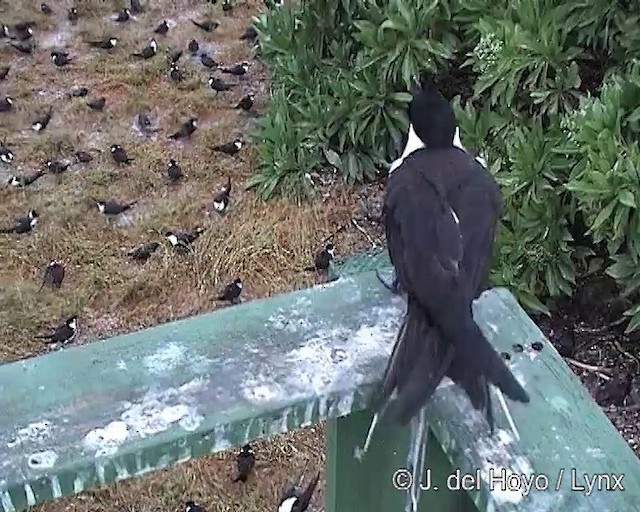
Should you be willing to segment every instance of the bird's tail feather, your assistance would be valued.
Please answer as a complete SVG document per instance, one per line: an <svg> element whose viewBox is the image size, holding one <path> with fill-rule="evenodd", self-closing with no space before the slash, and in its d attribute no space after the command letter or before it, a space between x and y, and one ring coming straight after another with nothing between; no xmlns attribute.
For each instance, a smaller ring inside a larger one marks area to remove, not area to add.
<svg viewBox="0 0 640 512"><path fill-rule="evenodd" d="M42 335L38 336L34 336L35 339L46 339L48 340L52 338L52 336L50 335Z"/></svg>
<svg viewBox="0 0 640 512"><path fill-rule="evenodd" d="M407 311L383 380L383 395L386 400L395 389L398 397L390 404L390 415L404 426L425 404L431 397L448 370L454 355L454 347L443 340L416 298L408 297Z"/></svg>
<svg viewBox="0 0 640 512"><path fill-rule="evenodd" d="M37 292L38 293L42 290L45 285L45 281L43 281L40 287Z"/></svg>
<svg viewBox="0 0 640 512"><path fill-rule="evenodd" d="M469 398L473 407L477 410L484 411L491 431L494 432L494 420L489 383L486 377L482 374L477 373L477 368L470 368L459 358L455 358L450 367L447 375L459 386L465 391Z"/></svg>
<svg viewBox="0 0 640 512"><path fill-rule="evenodd" d="M487 381L495 385L508 397L513 400L525 403L529 403L529 397L527 393L514 376L502 358L487 339L474 320L471 308L461 301L457 304L448 304L449 311L440 310L437 317L439 330L455 348L457 363L466 372L470 372L474 375L482 374Z"/></svg>
<svg viewBox="0 0 640 512"><path fill-rule="evenodd" d="M4 228L0 229L0 233L6 234L15 232L13 227L11 228Z"/></svg>

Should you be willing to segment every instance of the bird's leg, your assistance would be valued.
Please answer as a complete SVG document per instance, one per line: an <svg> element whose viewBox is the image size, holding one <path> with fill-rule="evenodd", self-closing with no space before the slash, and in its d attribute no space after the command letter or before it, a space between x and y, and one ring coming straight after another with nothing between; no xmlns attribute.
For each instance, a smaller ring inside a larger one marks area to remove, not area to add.
<svg viewBox="0 0 640 512"><path fill-rule="evenodd" d="M326 275L326 282L329 283L335 281L339 279L339 274L334 270L333 265L329 264L331 265L327 268Z"/></svg>
<svg viewBox="0 0 640 512"><path fill-rule="evenodd" d="M402 293L402 291L397 274L394 269L393 276L391 283L387 282L380 274L376 268L376 276L379 281L393 294L398 295Z"/></svg>
<svg viewBox="0 0 640 512"><path fill-rule="evenodd" d="M380 411L376 412L373 417L366 436L364 447L356 446L354 450L354 457L358 459L361 463L363 458L366 454L368 450L376 427L381 417L387 409L389 403L387 401Z"/></svg>
<svg viewBox="0 0 640 512"><path fill-rule="evenodd" d="M407 458L407 468L412 472L412 484L407 497L407 501L405 507L405 512L417 512L420 496L422 479L426 457L427 445L425 439L429 432L424 407L415 418L411 419L411 433L409 451Z"/></svg>

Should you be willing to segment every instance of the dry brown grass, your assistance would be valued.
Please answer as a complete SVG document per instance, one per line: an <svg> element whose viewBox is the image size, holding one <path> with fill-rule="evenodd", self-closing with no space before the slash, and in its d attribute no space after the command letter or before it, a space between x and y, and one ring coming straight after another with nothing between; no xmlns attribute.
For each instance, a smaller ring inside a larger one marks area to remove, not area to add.
<svg viewBox="0 0 640 512"><path fill-rule="evenodd" d="M165 52L168 47L185 49L192 36L217 60L227 65L250 57L250 49L238 38L259 6L257 0L237 6L233 16L226 16L216 7L195 2L180 2L180 12L174 9L175 2L159 1L137 20L119 26L106 17L123 3L88 0L76 3L82 17L75 27L66 22L66 3L50 2L57 13L50 19L35 11L38 2L0 3L0 16L6 24L25 19L36 19L38 48L30 58L18 55L11 47L0 45L0 65L12 64L10 75L0 86L0 92L15 99L15 113L1 114L0 139L6 139L17 156L11 169L0 169L3 184L11 173L26 173L39 169L47 158L71 158L75 150L97 149L95 161L85 167L77 166L62 176L47 176L25 190L0 190L0 225L34 207L41 215L40 224L30 235L0 235L0 358L6 361L33 356L45 349L34 337L75 311L80 315L80 343L215 309L214 295L234 275L242 276L246 300L309 285L315 277L297 270L308 264L319 243L340 225L349 223L361 192L335 185L324 197L301 208L284 200L263 204L241 186L250 173L254 154L250 146L236 158L213 155L208 148L247 131L252 117L231 109L248 91L256 92L258 106L265 103L266 74L255 61L248 77L232 92L216 96L204 84L210 73L185 54L181 63L189 79L177 86L169 80ZM323 429L319 427L260 443L258 475L243 487L229 483L234 455L224 454L204 458L154 475L43 506L47 510L176 510L186 498L201 500L211 510L270 510L285 478L299 470L308 457L312 466L323 465ZM164 228L190 229L198 225L206 226L208 231L196 242L194 255L177 256L164 244L145 265L128 262L124 253L138 244L155 239L162 242L159 231ZM97 212L90 198L140 199L129 216L111 226ZM157 36L160 54L149 61L135 62L127 55L142 48L153 35L152 30L165 18L176 23L166 37ZM38 290L44 264L54 258L66 262L67 276L60 291ZM230 210L225 217L205 214L214 194L229 174L234 186ZM151 138L140 137L132 127L137 112L148 109L157 116L161 132ZM88 86L91 97L106 96L107 104L103 113L89 111L85 98L66 99L65 94L74 84ZM198 116L201 125L189 143L171 142L166 137L191 115ZM341 256L368 246L368 241L355 229L348 229L336 239ZM179 186L166 186L163 171L169 158L177 159L187 177ZM111 54L86 47L85 39L112 35L120 38L119 48ZM111 143L121 144L136 161L129 167L117 168L107 152ZM52 105L53 119L43 134L35 135L28 129L35 114ZM65 47L77 58L72 65L56 70L48 54L55 47ZM212 35L191 26L188 18L205 16L208 12L222 24Z"/></svg>

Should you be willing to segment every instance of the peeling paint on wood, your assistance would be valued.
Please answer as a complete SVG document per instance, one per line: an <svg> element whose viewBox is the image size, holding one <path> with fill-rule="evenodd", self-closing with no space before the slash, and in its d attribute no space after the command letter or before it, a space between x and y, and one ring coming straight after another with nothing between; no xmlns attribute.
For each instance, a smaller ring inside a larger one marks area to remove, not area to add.
<svg viewBox="0 0 640 512"><path fill-rule="evenodd" d="M97 343L76 347L0 367L0 407L5 413L0 419L0 461L4 482L0 482L0 506L8 512L60 495L72 495L99 483L124 479L196 457L329 418L345 416L368 407L373 389L384 370L404 308L369 272L302 291L251 302ZM517 353L509 363L532 397L530 405L508 404L523 441L515 442L502 412L497 410L496 424L504 432L489 441L481 415L471 411L468 401L450 381L442 384L427 409L427 419L447 455L464 471L486 473L492 464L516 472L529 471L554 473L561 464L589 471L626 471L628 489L640 489L637 459L550 346L534 358ZM503 289L485 293L475 306L475 315L490 341L501 350L509 349L515 336L524 345L541 340L541 333ZM482 509L530 512L549 509L542 493L523 497L489 492L485 487L473 497ZM611 495L597 494L589 498L596 508L607 510L606 504L622 510L640 510L637 494ZM57 455L46 472L28 464L30 455L49 451ZM562 486L561 498L578 512L585 502L579 493L571 493ZM554 407L562 397L568 407ZM563 451L559 460L551 456Z"/></svg>

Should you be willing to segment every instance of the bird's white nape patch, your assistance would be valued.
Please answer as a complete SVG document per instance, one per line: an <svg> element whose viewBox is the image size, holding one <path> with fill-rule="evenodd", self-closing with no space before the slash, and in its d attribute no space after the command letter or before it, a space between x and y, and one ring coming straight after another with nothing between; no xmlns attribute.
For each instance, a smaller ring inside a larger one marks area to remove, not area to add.
<svg viewBox="0 0 640 512"><path fill-rule="evenodd" d="M69 323L69 327L73 330L75 331L77 328L77 321L76 319L72 319Z"/></svg>
<svg viewBox="0 0 640 512"><path fill-rule="evenodd" d="M391 165L389 169L389 174L391 174L396 168L400 166L405 158L415 151L424 147L426 147L424 143L417 135L414 129L412 124L410 124L409 129L407 141L403 152L400 158L396 159Z"/></svg>
<svg viewBox="0 0 640 512"><path fill-rule="evenodd" d="M225 206L223 201L217 202L219 201L214 201L213 204L215 210L217 211L221 211L225 209Z"/></svg>
<svg viewBox="0 0 640 512"><path fill-rule="evenodd" d="M174 246L175 246L178 244L178 240L176 235L175 234L171 234L167 236L168 241Z"/></svg>
<svg viewBox="0 0 640 512"><path fill-rule="evenodd" d="M239 283L236 283L237 286L241 291L243 286L241 282L237 282Z"/></svg>
<svg viewBox="0 0 640 512"><path fill-rule="evenodd" d="M279 506L278 511L279 512L291 512L298 499L297 497L290 497L283 501L281 505Z"/></svg>
<svg viewBox="0 0 640 512"><path fill-rule="evenodd" d="M466 151L461 142L460 135L460 131L459 127L456 127L455 133L454 135L453 146L458 148L464 151Z"/></svg>

